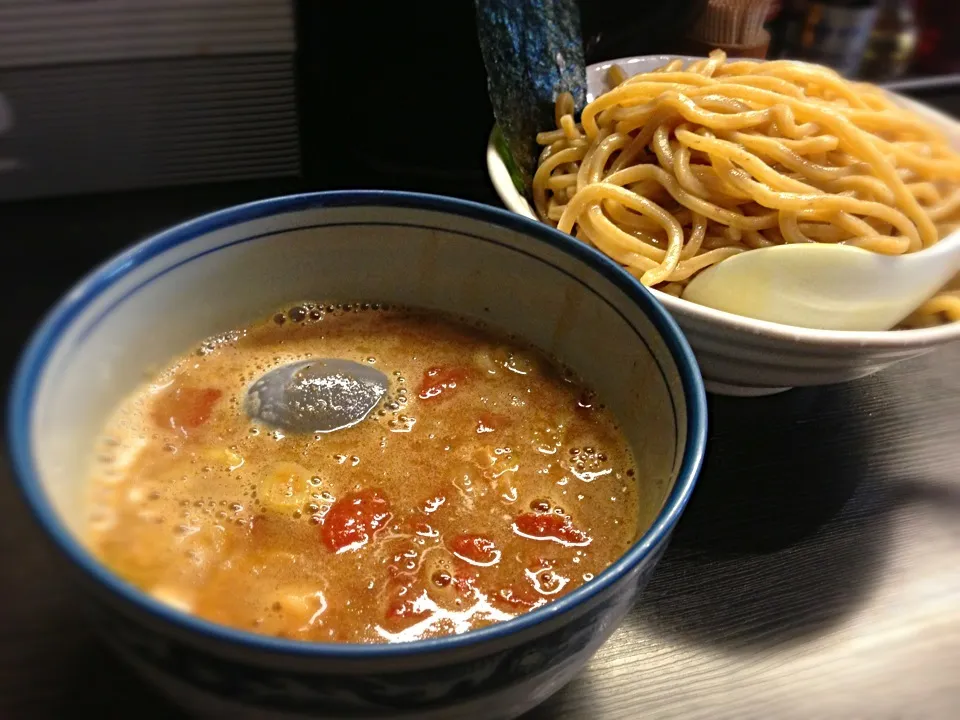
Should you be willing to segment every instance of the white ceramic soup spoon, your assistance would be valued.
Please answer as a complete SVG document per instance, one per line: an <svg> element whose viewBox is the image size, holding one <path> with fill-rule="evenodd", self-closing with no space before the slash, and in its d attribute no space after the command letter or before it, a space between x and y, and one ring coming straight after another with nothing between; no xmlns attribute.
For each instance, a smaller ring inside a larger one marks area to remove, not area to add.
<svg viewBox="0 0 960 720"><path fill-rule="evenodd" d="M879 331L891 329L932 296L960 271L960 234L959 230L923 251L897 256L882 255L850 246L816 243L790 244L748 251L723 261L701 272L687 286L682 295L686 300L746 317L800 327L828 330Z"/></svg>

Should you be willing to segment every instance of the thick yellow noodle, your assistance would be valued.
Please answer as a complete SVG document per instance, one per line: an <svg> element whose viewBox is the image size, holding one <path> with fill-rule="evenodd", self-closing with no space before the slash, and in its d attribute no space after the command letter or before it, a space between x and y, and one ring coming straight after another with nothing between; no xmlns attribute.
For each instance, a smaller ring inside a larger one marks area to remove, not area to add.
<svg viewBox="0 0 960 720"><path fill-rule="evenodd" d="M645 284L676 296L698 271L745 251L782 243L821 242L850 244L879 253L892 254L920 251L960 226L960 156L938 129L896 104L878 87L847 81L828 68L792 61L728 61L720 50L686 66L678 59L657 70L627 78L619 67L610 69L612 89L589 103L576 123L572 97L563 93L556 102L556 129L538 134L537 140L544 148L533 183L534 204L541 219L593 245L622 264ZM908 318L906 326L925 326L960 320L960 289L947 289Z"/></svg>

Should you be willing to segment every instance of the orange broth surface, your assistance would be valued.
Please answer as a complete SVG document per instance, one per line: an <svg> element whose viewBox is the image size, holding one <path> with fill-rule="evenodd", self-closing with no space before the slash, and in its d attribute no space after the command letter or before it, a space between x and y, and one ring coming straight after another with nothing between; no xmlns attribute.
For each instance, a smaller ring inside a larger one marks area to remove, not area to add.
<svg viewBox="0 0 960 720"><path fill-rule="evenodd" d="M640 491L631 454L610 413L564 369L535 350L477 326L430 312L365 305L324 306L305 304L277 314L265 322L206 341L123 402L106 426L92 474L89 540L94 552L120 576L172 606L221 624L275 636L314 641L371 643L408 641L463 632L514 617L557 598L590 581L623 554L652 519L642 517ZM336 357L369 363L389 375L390 391L368 418L353 427L325 434L290 435L250 420L243 409L249 384L274 367L309 357Z"/></svg>

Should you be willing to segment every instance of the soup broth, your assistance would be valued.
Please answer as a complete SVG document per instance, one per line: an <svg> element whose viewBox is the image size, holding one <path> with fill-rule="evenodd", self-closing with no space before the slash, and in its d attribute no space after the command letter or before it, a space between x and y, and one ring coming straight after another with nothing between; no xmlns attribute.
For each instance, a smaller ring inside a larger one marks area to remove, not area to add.
<svg viewBox="0 0 960 720"><path fill-rule="evenodd" d="M93 471L89 541L95 553L119 575L166 603L217 623L280 637L329 642L399 642L458 633L508 619L555 599L588 582L622 555L649 523L630 451L611 414L564 369L537 351L480 327L434 313L400 308L301 305L257 324L204 342L126 400L108 423ZM249 419L243 407L248 387L269 369L310 357L344 358L376 366L391 379L388 394L364 421L332 433L289 434Z"/></svg>

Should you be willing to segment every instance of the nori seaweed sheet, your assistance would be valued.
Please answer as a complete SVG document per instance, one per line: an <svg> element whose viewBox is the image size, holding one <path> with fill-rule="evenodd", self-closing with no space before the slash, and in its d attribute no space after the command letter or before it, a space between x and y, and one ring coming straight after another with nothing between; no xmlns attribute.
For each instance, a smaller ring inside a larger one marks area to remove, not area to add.
<svg viewBox="0 0 960 720"><path fill-rule="evenodd" d="M521 178L524 192L529 194L539 152L535 134L554 127L554 104L558 94L565 91L573 93L577 113L584 107L586 96L586 69L577 0L475 0L479 42L488 76L488 91L497 123Z"/></svg>

